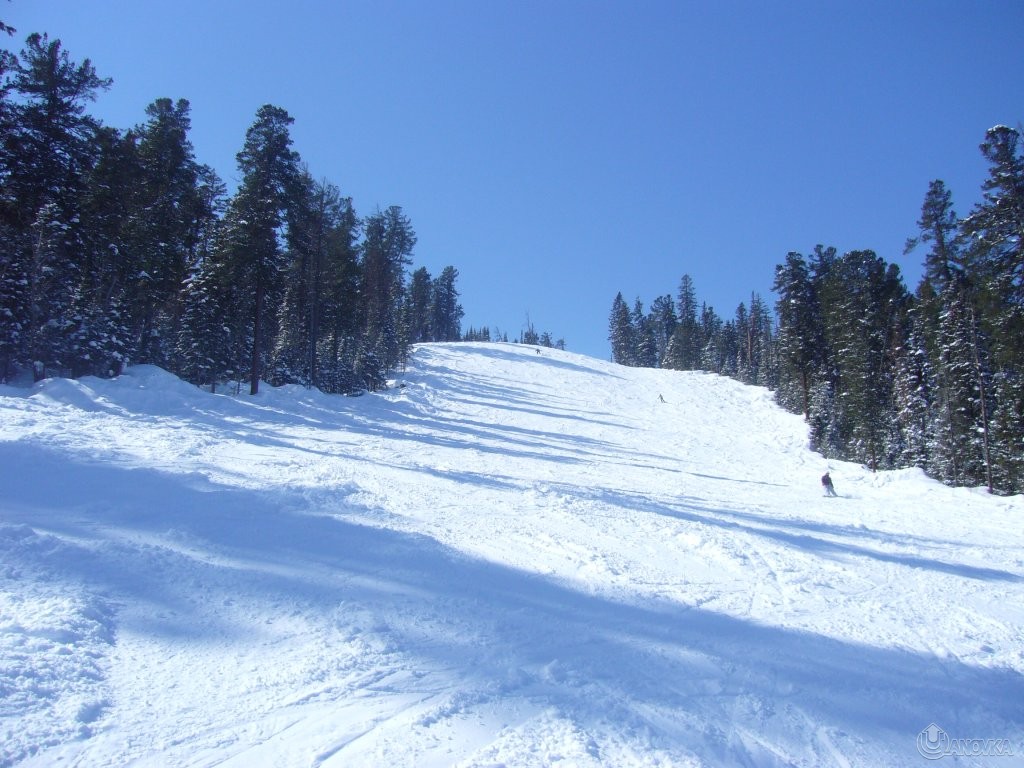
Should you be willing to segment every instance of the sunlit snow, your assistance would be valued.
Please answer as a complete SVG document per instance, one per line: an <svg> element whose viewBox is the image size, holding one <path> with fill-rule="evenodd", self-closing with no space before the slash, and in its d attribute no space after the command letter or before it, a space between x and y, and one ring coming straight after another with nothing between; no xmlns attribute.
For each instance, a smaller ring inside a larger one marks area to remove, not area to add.
<svg viewBox="0 0 1024 768"><path fill-rule="evenodd" d="M770 392L707 374L632 369L565 352L504 343L418 346L406 371L384 392L350 399L295 387L209 394L152 367L134 367L118 379L48 380L31 387L0 387L0 766L887 766L925 763L921 750L945 735L941 765L1011 764L1024 754L1024 499L944 487L915 471L873 473L808 451L805 423L775 406ZM954 755L960 739L1016 757ZM823 498L818 477L829 468L841 498Z"/></svg>

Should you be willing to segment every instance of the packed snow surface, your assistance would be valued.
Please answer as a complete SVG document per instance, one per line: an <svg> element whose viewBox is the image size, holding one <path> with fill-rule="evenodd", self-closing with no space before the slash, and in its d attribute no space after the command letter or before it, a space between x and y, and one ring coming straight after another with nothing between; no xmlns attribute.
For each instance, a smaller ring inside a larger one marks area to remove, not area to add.
<svg viewBox="0 0 1024 768"><path fill-rule="evenodd" d="M515 345L420 345L405 372L384 392L351 399L292 386L249 394L201 391L154 367L133 367L116 380L52 380L0 393L0 766L883 766L927 764L921 750L941 746L941 765L1020 765L1024 752L1024 500L944 487L913 471L876 473L812 453L802 419L776 408L768 391L707 374L631 369L565 352ZM841 498L824 498L818 479L829 468Z"/></svg>

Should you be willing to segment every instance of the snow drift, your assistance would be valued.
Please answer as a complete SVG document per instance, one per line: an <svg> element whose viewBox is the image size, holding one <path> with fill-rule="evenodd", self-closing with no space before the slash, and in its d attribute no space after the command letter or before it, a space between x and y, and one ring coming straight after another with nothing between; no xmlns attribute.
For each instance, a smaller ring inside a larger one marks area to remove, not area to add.
<svg viewBox="0 0 1024 768"><path fill-rule="evenodd" d="M267 388L258 396L204 393L153 367L137 366L116 380L47 380L31 388L0 387L0 765L181 766L667 766L898 765L940 756L944 764L1009 764L1024 754L1024 500L941 486L912 471L874 473L809 452L802 420L775 407L768 391L710 375L624 368L578 355L517 345L466 344L419 346L407 371L384 393L345 399L295 387ZM828 467L841 498L823 499L817 479Z"/></svg>

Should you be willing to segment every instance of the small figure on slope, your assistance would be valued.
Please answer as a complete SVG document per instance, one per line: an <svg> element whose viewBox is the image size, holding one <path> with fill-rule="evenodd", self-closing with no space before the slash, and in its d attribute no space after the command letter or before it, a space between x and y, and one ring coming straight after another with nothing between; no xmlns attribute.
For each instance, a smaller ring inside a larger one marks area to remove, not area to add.
<svg viewBox="0 0 1024 768"><path fill-rule="evenodd" d="M830 476L829 472L827 472L821 477L821 482L826 496L836 497L837 495Z"/></svg>

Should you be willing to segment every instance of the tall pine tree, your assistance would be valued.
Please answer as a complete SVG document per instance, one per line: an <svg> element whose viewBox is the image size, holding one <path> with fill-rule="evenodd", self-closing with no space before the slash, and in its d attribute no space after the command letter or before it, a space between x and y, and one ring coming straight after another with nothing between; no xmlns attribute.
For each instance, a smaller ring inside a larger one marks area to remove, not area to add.
<svg viewBox="0 0 1024 768"><path fill-rule="evenodd" d="M362 343L357 364L359 374L365 386L372 391L384 386L386 372L397 367L405 358L407 333L403 333L404 268L408 264L417 239L411 223L399 206L391 206L386 211L375 214L365 221L365 237L362 249L361 289L364 325Z"/></svg>
<svg viewBox="0 0 1024 768"><path fill-rule="evenodd" d="M459 295L456 285L458 277L458 270L453 266L447 266L433 282L432 286L431 315L431 323L433 340L441 342L456 341L461 338L461 322L464 312L459 302Z"/></svg>
<svg viewBox="0 0 1024 768"><path fill-rule="evenodd" d="M609 319L609 337L612 353L612 361L619 364L631 366L635 364L635 334L630 310L620 291L614 299Z"/></svg>
<svg viewBox="0 0 1024 768"><path fill-rule="evenodd" d="M300 188L299 157L291 148L290 126L293 120L284 109L266 104L258 110L254 123L247 131L244 147L236 156L242 179L239 189L230 204L230 213L226 222L228 233L224 243L228 250L226 261L238 286L243 305L239 308L248 319L249 377L251 394L257 394L268 351L273 345L277 321L276 309L281 298L283 258L279 232L285 223L285 216Z"/></svg>

